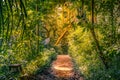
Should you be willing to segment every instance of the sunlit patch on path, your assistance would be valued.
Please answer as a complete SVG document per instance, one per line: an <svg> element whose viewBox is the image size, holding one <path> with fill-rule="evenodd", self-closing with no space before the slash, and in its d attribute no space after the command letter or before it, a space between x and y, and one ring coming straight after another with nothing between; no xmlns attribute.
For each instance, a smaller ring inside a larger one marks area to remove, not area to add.
<svg viewBox="0 0 120 80"><path fill-rule="evenodd" d="M71 57L68 55L58 55L56 60L52 63L52 67L51 67L53 71L53 74L58 77L73 77L74 73L73 65Z"/></svg>
<svg viewBox="0 0 120 80"><path fill-rule="evenodd" d="M77 71L73 68L75 67L72 61L72 58L68 55L58 55L56 59L56 60L53 61L51 65L51 67L48 67L50 68L44 70L41 74L36 75L37 80L84 80L84 77L78 72L80 71Z"/></svg>

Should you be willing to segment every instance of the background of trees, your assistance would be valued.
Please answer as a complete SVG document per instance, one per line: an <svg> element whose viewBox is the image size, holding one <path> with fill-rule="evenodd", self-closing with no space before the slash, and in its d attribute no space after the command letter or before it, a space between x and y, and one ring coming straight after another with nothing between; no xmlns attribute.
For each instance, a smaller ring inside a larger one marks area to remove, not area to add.
<svg viewBox="0 0 120 80"><path fill-rule="evenodd" d="M35 74L40 71L46 66L45 62L51 63L49 62L50 56L55 57L56 53L63 54L69 53L74 59L76 64L76 68L82 72L86 79L91 80L119 80L120 70L120 66L119 62L120 58L120 12L120 1L118 0L62 0L26 0L28 1L20 0L0 0L0 60L1 58L0 65L0 75L9 75L9 73L5 71L8 70L8 65L16 63L22 63L24 68L22 75L25 73ZM50 39L50 44L46 49L42 43L48 36Z"/></svg>

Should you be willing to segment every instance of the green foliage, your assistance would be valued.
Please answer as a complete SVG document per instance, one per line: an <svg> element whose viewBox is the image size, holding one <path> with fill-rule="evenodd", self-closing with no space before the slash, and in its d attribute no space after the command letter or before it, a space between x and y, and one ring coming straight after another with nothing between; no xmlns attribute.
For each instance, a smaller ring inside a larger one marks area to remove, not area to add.
<svg viewBox="0 0 120 80"><path fill-rule="evenodd" d="M119 15L120 11L119 0L95 0L95 5L94 9L95 17L94 15L95 20L94 24L92 24L91 19L91 0L35 0L0 0L0 80L5 80L5 78L9 79L13 77L14 78L18 78L18 76L26 74L31 75L31 74L35 74L41 72L44 68L49 66L52 60L51 59L56 57L56 53L57 52L60 53L70 53L70 54L73 58L78 66L77 66L84 76L85 76L86 80L120 80L120 62L119 64L120 56L120 48L119 50L120 44L120 23L119 25L120 17ZM101 56L96 53L98 53L95 42L93 39L93 35L91 35L90 30L91 28L92 30L94 25L95 34L99 44L100 44L100 49L105 57L106 60L105 60L108 64L109 68L106 70L99 57ZM8 65L10 65L11 64L22 64L23 72L25 73L17 74L12 74L9 70ZM61 41L60 39L60 44L56 47L56 52L51 47L53 47L55 43L59 37L64 31L65 28L67 31L64 37L63 36ZM49 37L51 41L49 44L50 49L46 49L42 43L44 39L48 38ZM71 29L67 30L70 25Z"/></svg>
<svg viewBox="0 0 120 80"><path fill-rule="evenodd" d="M45 49L44 50L44 51L38 54L35 59L34 58L30 60L32 61L28 61L23 69L23 70L25 74L35 74L42 71L44 68L50 65L51 61L56 55L55 51L54 50L54 49L49 50Z"/></svg>
<svg viewBox="0 0 120 80"><path fill-rule="evenodd" d="M71 56L72 56L75 61L75 62L77 65L78 69L80 69L81 73L85 76L86 80L119 80L120 78L118 75L120 74L119 71L120 68L119 61L120 58L118 57L119 53L120 53L118 49L111 47L107 52L103 52L107 54L103 54L107 57L105 58L109 58L108 61L109 65L109 69L106 70L103 65L99 58L99 55L97 55L95 49L95 45L93 43L93 39L92 41L91 34L89 32L85 31L83 33L84 28L77 27L77 28L73 33L68 36L69 42L68 41L69 45L69 52ZM101 34L97 34L99 35L99 40L103 39L102 38L102 36L100 39Z"/></svg>
<svg viewBox="0 0 120 80"><path fill-rule="evenodd" d="M55 59L56 55L57 55L54 50L54 49L51 48L50 50L46 49L42 50L44 51L39 53L40 54L34 55L31 57L29 57L30 58L32 59L28 59L28 58L28 56L32 54L27 54L28 55L24 54L20 54L20 53L10 55L10 57L9 58L5 58L8 59L9 59L11 64L21 64L22 66L23 71L21 72L25 72L20 74L22 75L27 74L28 75L32 75L42 71L44 68L49 67L52 60ZM6 74L6 78L9 78L11 75L11 77L13 76L8 73L10 73L8 69L8 63L7 63L4 57L4 56L1 55L0 57L1 59L0 72L1 70L0 75L1 77L2 75L5 76ZM8 74L9 77L7 77ZM18 76L20 76L19 74Z"/></svg>

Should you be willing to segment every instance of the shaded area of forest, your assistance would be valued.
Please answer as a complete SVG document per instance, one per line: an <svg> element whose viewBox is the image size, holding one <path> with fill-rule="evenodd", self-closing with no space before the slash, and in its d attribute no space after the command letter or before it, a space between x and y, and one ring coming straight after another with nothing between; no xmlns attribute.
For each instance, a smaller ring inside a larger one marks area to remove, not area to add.
<svg viewBox="0 0 120 80"><path fill-rule="evenodd" d="M42 72L46 67L50 67L51 62L56 59L57 54L69 54L72 58L75 64L75 68L82 74L83 74L86 80L119 80L120 78L120 40L120 0L26 0L28 1L22 0L0 0L0 80L9 80L13 78L18 80L21 76L30 75L35 75ZM13 68L16 67L18 68Z"/></svg>

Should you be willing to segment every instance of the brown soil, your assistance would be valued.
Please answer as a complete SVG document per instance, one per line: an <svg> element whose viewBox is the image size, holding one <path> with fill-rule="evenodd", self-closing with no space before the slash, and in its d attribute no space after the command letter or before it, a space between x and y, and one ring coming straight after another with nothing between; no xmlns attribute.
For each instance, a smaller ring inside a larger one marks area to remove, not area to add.
<svg viewBox="0 0 120 80"><path fill-rule="evenodd" d="M58 55L57 58L53 63L51 68L53 72L53 74L57 77L73 77L74 73L73 64L70 56L66 55Z"/></svg>
<svg viewBox="0 0 120 80"><path fill-rule="evenodd" d="M78 75L78 71L74 70L73 66L74 68L73 63L71 57L68 55L58 55L56 60L52 62L54 63L51 64L51 67L46 69L41 73L35 76L35 79L29 79L32 80L84 80L83 77L83 75L82 77L79 73Z"/></svg>

